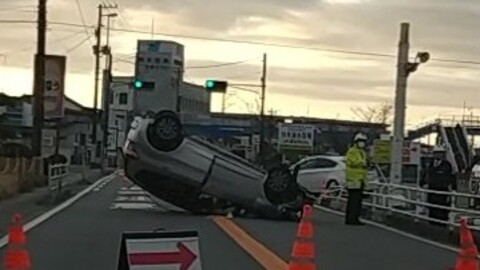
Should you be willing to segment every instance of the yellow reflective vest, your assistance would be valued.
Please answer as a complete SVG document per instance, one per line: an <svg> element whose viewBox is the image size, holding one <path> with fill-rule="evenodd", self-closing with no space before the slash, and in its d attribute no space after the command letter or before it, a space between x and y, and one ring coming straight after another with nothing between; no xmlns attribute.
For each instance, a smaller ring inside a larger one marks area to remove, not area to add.
<svg viewBox="0 0 480 270"><path fill-rule="evenodd" d="M367 156L365 150L361 149L355 145L347 151L346 158L346 176L347 188L352 189L359 189L366 184L368 171L367 166Z"/></svg>

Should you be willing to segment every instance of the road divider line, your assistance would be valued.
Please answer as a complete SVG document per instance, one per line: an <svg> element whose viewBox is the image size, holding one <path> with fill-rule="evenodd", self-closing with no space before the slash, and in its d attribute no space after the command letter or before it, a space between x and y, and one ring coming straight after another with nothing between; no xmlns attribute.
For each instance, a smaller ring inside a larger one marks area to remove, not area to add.
<svg viewBox="0 0 480 270"><path fill-rule="evenodd" d="M224 217L218 217L213 217L213 222L218 226L238 244L242 248L253 258L267 270L282 270L288 268L288 263L283 260L277 255L269 249L262 244L256 240L231 220Z"/></svg>
<svg viewBox="0 0 480 270"><path fill-rule="evenodd" d="M394 228L389 226L372 221L368 220L362 219L362 221L369 225L376 227L380 229L394 233L429 245L435 246L435 247L456 253L460 252L458 248L437 242L406 232ZM313 207L321 211L322 211L341 216L345 216L345 213L320 206L316 205Z"/></svg>
<svg viewBox="0 0 480 270"><path fill-rule="evenodd" d="M92 184L69 199L65 201L59 205L28 222L28 223L24 225L24 231L27 232L37 226L54 216L63 210L74 204L77 201L92 191L96 187L101 184L112 179L118 175L114 174L110 174L98 180ZM8 242L8 235L4 235L0 240L0 248L4 247Z"/></svg>

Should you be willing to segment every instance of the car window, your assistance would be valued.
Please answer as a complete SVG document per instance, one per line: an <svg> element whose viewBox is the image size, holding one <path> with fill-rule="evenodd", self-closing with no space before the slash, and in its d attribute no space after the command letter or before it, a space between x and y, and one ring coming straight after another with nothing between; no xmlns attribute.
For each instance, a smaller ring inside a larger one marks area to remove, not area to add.
<svg viewBox="0 0 480 270"><path fill-rule="evenodd" d="M316 168L332 168L336 166L337 164L336 162L328 159L319 158L321 159L316 159Z"/></svg>
<svg viewBox="0 0 480 270"><path fill-rule="evenodd" d="M315 169L332 168L336 166L338 164L337 163L331 160L322 158L318 158L316 159L312 159L300 164L299 167L300 170L311 169Z"/></svg>
<svg viewBox="0 0 480 270"><path fill-rule="evenodd" d="M314 160L308 160L304 162L299 165L299 170L311 169L315 168L316 164L316 161Z"/></svg>

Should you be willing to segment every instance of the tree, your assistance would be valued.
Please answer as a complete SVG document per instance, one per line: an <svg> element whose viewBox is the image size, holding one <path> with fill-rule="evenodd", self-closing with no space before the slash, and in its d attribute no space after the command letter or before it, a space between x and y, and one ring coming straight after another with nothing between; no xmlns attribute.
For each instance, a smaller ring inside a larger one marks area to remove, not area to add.
<svg viewBox="0 0 480 270"><path fill-rule="evenodd" d="M389 101L385 101L378 104L369 106L363 107L356 106L351 108L351 110L359 120L364 121L369 123L373 123L390 124L393 114L393 106Z"/></svg>

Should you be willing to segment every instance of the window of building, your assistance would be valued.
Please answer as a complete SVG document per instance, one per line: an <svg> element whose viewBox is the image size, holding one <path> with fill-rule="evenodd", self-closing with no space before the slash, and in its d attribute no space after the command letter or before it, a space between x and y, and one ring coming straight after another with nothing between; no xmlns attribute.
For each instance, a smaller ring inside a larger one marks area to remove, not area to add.
<svg viewBox="0 0 480 270"><path fill-rule="evenodd" d="M160 58L155 58L155 63L159 64L160 62Z"/></svg>
<svg viewBox="0 0 480 270"><path fill-rule="evenodd" d="M163 61L163 63L168 64L169 63L169 59L168 58L164 58Z"/></svg>
<svg viewBox="0 0 480 270"><path fill-rule="evenodd" d="M120 105L124 105L128 104L128 94L126 93L120 93L119 96L119 103Z"/></svg>

